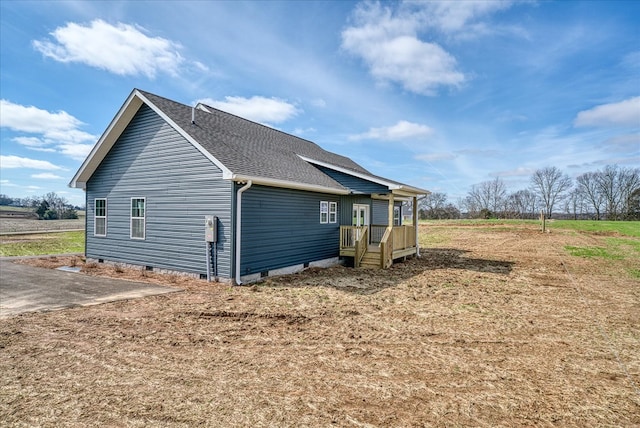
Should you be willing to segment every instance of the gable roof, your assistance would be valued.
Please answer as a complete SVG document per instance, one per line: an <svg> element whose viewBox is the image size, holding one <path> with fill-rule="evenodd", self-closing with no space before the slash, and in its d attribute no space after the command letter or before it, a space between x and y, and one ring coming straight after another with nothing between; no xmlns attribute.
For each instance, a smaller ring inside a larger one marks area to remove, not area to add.
<svg viewBox="0 0 640 428"><path fill-rule="evenodd" d="M350 190L314 166L319 165L385 185L391 190L400 189L413 194L423 194L427 191L375 176L351 159L325 150L314 143L211 107L200 105L195 108L138 89L134 89L68 185L72 187L85 188L87 182L144 102L210 160L223 171L223 178L236 181L252 180L256 184L341 194L349 194Z"/></svg>

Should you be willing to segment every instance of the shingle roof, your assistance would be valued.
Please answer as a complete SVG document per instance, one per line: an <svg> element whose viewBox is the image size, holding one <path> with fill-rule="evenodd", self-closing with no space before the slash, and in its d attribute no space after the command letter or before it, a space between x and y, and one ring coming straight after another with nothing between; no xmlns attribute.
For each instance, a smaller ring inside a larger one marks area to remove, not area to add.
<svg viewBox="0 0 640 428"><path fill-rule="evenodd" d="M162 111L234 174L288 181L339 189L344 189L343 186L299 157L304 156L361 174L371 175L368 171L350 159L327 151L312 142L207 106L207 111L195 109L195 124L192 124L192 107L143 91L138 91Z"/></svg>
<svg viewBox="0 0 640 428"><path fill-rule="evenodd" d="M345 183L340 183L315 166L321 166L383 185L395 193L407 195L427 194L428 191L376 176L349 158L327 151L312 142L207 106L205 111L147 92L134 89L91 151L69 184L71 187L86 188L86 183L109 152L142 104L146 103L160 115L223 171L223 178L238 181L254 180L257 184L340 194L352 193ZM196 118L192 124L192 114Z"/></svg>

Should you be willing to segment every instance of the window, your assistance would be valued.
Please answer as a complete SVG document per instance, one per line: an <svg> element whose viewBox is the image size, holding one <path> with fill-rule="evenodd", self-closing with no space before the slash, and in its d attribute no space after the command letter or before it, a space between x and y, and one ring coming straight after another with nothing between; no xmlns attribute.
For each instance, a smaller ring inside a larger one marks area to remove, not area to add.
<svg viewBox="0 0 640 428"><path fill-rule="evenodd" d="M145 239L145 198L131 198L131 224L130 237L133 239Z"/></svg>
<svg viewBox="0 0 640 428"><path fill-rule="evenodd" d="M328 221L328 217L329 205L327 201L321 201L320 204L320 223L324 224L329 222Z"/></svg>
<svg viewBox="0 0 640 428"><path fill-rule="evenodd" d="M329 202L329 223L336 223L337 221L337 202Z"/></svg>
<svg viewBox="0 0 640 428"><path fill-rule="evenodd" d="M394 216L393 223L394 221L394 226L400 226L401 224L401 216L400 218L401 208L398 206L394 206Z"/></svg>
<svg viewBox="0 0 640 428"><path fill-rule="evenodd" d="M106 199L102 198L98 199L98 198L94 200L94 236L106 236L107 226L107 214L106 207L107 203Z"/></svg>

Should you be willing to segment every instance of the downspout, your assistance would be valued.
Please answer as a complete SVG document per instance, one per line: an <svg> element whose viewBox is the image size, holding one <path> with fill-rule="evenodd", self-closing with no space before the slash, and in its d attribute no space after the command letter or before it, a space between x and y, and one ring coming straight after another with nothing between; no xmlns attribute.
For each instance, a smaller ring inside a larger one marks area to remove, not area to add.
<svg viewBox="0 0 640 428"><path fill-rule="evenodd" d="M237 286L243 284L240 278L241 272L240 273L241 255L241 221L242 193L247 190L252 186L252 181L248 180L244 186L237 190L236 205L236 234L235 265L236 269L235 280Z"/></svg>

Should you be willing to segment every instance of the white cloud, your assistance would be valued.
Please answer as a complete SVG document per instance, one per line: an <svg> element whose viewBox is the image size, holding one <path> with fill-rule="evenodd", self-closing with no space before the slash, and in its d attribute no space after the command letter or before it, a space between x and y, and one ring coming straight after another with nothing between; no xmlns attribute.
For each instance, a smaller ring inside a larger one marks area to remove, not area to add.
<svg viewBox="0 0 640 428"><path fill-rule="evenodd" d="M392 126L388 127L372 128L368 131L364 133L355 135L349 137L350 140L356 140L371 139L387 141L392 141L424 138L429 136L433 133L433 129L425 125L410 122L402 120Z"/></svg>
<svg viewBox="0 0 640 428"><path fill-rule="evenodd" d="M59 145L59 149L62 154L71 158L75 160L83 161L87 156L91 150L93 146L92 144L65 143Z"/></svg>
<svg viewBox="0 0 640 428"><path fill-rule="evenodd" d="M6 179L2 179L1 181L0 179L0 186L5 187L19 187L17 184L13 183Z"/></svg>
<svg viewBox="0 0 640 428"><path fill-rule="evenodd" d="M625 152L632 153L640 151L640 135L636 134L632 134L628 135L618 135L610 138L600 143L608 148L606 149L617 152Z"/></svg>
<svg viewBox="0 0 640 428"><path fill-rule="evenodd" d="M479 18L510 7L512 3L511 1L497 1L491 0L487 1L477 0L472 1L448 1L426 2L417 2L416 5L421 9L431 25L443 32L449 33L453 32L470 31L486 32L486 24L475 22Z"/></svg>
<svg viewBox="0 0 640 428"><path fill-rule="evenodd" d="M112 25L100 19L96 19L87 25L69 23L63 27L59 27L50 34L56 41L46 40L33 40L33 46L45 56L64 63L75 62L106 70L112 73L120 75L145 75L150 78L154 78L158 72L165 72L172 76L176 76L180 67L184 60L178 52L180 45L172 41L159 37L148 37L142 27L120 23ZM198 67L206 69L203 64L197 63Z"/></svg>
<svg viewBox="0 0 640 428"><path fill-rule="evenodd" d="M0 155L0 167L9 169L16 168L24 168L46 170L62 170L64 169L47 161L38 160L27 158L10 155Z"/></svg>
<svg viewBox="0 0 640 428"><path fill-rule="evenodd" d="M388 7L383 7L378 3L365 3L356 7L353 19L354 25L345 29L342 33L342 46L346 51L362 58L369 67L371 74L382 82L389 81L400 83L406 90L427 95L435 95L438 86L460 86L465 80L464 74L456 70L456 59L437 44L423 41L417 37L417 30L420 26L420 14L405 14L394 12Z"/></svg>
<svg viewBox="0 0 640 428"><path fill-rule="evenodd" d="M640 97L635 97L616 103L605 104L597 106L591 109L579 112L574 121L574 126L578 127L587 126L599 126L603 127L612 126L640 126Z"/></svg>
<svg viewBox="0 0 640 428"><path fill-rule="evenodd" d="M531 176L535 171L535 169L531 168L519 167L514 169L505 171L498 172L490 175L497 177L514 177Z"/></svg>
<svg viewBox="0 0 640 428"><path fill-rule="evenodd" d="M98 137L78 129L83 123L65 111L51 112L32 106L19 105L3 99L0 103L0 126L19 132L34 134L39 134L43 137L21 136L12 138L13 141L32 150L47 152L59 152L76 160L83 160L93 145L86 142L93 143Z"/></svg>
<svg viewBox="0 0 640 428"><path fill-rule="evenodd" d="M32 173L31 178L37 179L52 180L58 179L62 179L63 177L57 175L52 173L39 173L37 174L33 174Z"/></svg>
<svg viewBox="0 0 640 428"><path fill-rule="evenodd" d="M457 157L454 153L444 152L442 153L436 153L424 154L416 155L415 158L417 160L428 161L426 162L441 161L452 160Z"/></svg>
<svg viewBox="0 0 640 428"><path fill-rule="evenodd" d="M220 101L211 99L204 99L197 101L210 106L236 115L250 120L262 123L281 123L290 119L300 113L296 106L284 100L276 98L269 98L258 96L254 96L250 98L227 96L224 101Z"/></svg>

